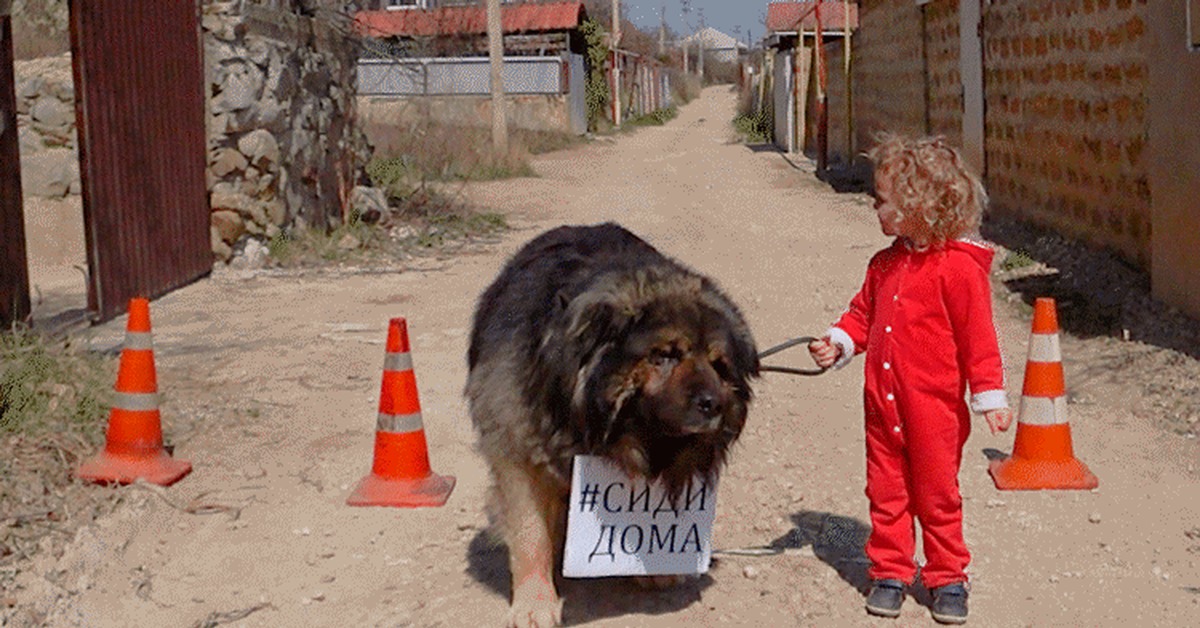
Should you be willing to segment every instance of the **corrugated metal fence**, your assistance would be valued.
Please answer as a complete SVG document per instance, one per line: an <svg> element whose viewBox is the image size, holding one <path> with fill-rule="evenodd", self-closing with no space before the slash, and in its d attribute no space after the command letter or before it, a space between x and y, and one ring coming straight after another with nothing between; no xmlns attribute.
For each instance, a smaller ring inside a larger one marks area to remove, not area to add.
<svg viewBox="0 0 1200 628"><path fill-rule="evenodd" d="M486 57L431 57L427 58L361 59L358 65L358 95L365 96L416 98L443 96L486 97L490 95L490 60ZM564 98L570 125L569 132L586 133L585 67L582 55L567 53L562 56L530 57L504 57L503 88L507 96L536 95L560 96Z"/></svg>
<svg viewBox="0 0 1200 628"><path fill-rule="evenodd" d="M486 95L490 93L490 60L486 58L459 57L455 58L413 58L389 60L367 59L360 61L358 69L358 94L365 96L466 95ZM563 94L569 92L572 60L555 57L506 57L504 61L503 84L505 94ZM582 66L576 71L582 74Z"/></svg>
<svg viewBox="0 0 1200 628"><path fill-rule="evenodd" d="M88 301L96 319L103 322L125 311L129 297L156 297L209 273L212 265L206 180L205 84L197 2L149 0L70 0L72 45L79 124L79 150L90 279Z"/></svg>

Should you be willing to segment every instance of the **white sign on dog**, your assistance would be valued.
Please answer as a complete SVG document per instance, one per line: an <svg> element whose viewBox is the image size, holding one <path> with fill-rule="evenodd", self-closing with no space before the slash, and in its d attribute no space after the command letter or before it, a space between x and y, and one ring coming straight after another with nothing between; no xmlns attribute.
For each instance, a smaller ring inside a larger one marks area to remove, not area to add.
<svg viewBox="0 0 1200 628"><path fill-rule="evenodd" d="M716 484L697 477L673 504L661 483L649 484L643 478L631 478L608 460L597 456L577 455L574 460L567 533L563 564L563 576L580 578L609 576L695 574L705 573L711 564L711 536L716 504Z"/></svg>

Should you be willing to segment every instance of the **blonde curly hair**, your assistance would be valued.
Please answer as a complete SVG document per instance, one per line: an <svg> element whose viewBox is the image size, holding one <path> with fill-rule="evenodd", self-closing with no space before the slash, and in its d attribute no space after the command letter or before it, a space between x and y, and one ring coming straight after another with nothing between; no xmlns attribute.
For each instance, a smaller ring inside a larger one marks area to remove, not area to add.
<svg viewBox="0 0 1200 628"><path fill-rule="evenodd" d="M889 201L896 207L902 234L924 244L938 245L961 237L977 235L987 201L986 193L979 177L968 168L960 154L941 137L912 139L893 134L882 134L874 147L866 153L874 165L875 182L885 179L890 183Z"/></svg>

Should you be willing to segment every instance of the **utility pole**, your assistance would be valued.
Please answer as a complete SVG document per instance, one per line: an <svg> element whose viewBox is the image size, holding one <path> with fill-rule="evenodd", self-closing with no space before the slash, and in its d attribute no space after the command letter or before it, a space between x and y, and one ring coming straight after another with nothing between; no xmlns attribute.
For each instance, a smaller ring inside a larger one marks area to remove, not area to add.
<svg viewBox="0 0 1200 628"><path fill-rule="evenodd" d="M660 24L658 36L658 53L659 57L663 56L665 52L666 24L666 19L665 17L666 5L664 1L660 8Z"/></svg>
<svg viewBox="0 0 1200 628"><path fill-rule="evenodd" d="M845 157L847 164L853 161L854 149L853 118L853 107L852 98L853 94L852 77L852 56L850 15L851 5L850 0L843 0L843 20L844 24L843 41L845 99L845 117L846 151Z"/></svg>
<svg viewBox="0 0 1200 628"><path fill-rule="evenodd" d="M613 120L614 126L621 126L621 98L620 93L621 83L620 70L619 43L621 35L620 28L620 0L612 0L612 21L610 41L612 52L613 100Z"/></svg>
<svg viewBox="0 0 1200 628"><path fill-rule="evenodd" d="M495 153L500 156L508 155L508 139L506 115L506 102L503 81L503 56L504 50L500 0L487 0L487 28L491 76L490 80L492 112L492 140Z"/></svg>
<svg viewBox="0 0 1200 628"><path fill-rule="evenodd" d="M700 30L697 34L698 56L698 73L701 79L701 85L703 86L705 67L705 48L704 33L706 26L703 9L698 10L700 21Z"/></svg>

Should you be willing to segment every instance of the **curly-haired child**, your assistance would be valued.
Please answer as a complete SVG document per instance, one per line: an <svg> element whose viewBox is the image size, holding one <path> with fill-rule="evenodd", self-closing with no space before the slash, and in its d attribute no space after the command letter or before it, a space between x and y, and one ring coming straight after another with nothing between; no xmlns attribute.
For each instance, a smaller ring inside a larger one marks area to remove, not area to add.
<svg viewBox="0 0 1200 628"><path fill-rule="evenodd" d="M1012 419L1005 395L1002 362L993 320L989 274L993 251L976 238L986 198L983 186L965 165L959 153L939 138L910 139L885 135L867 155L874 164L874 205L883 233L897 239L870 260L863 287L825 337L808 345L817 365L843 367L855 354L865 352L866 494L870 503L871 533L865 547L872 586L865 603L868 613L888 617L899 616L906 589L916 578L914 519L920 522L926 560L919 577L933 595L932 616L938 622L960 624L967 620L967 567L971 556L964 542L958 474L971 423L966 396L969 386L971 410L983 414L993 434L1008 429Z"/></svg>

